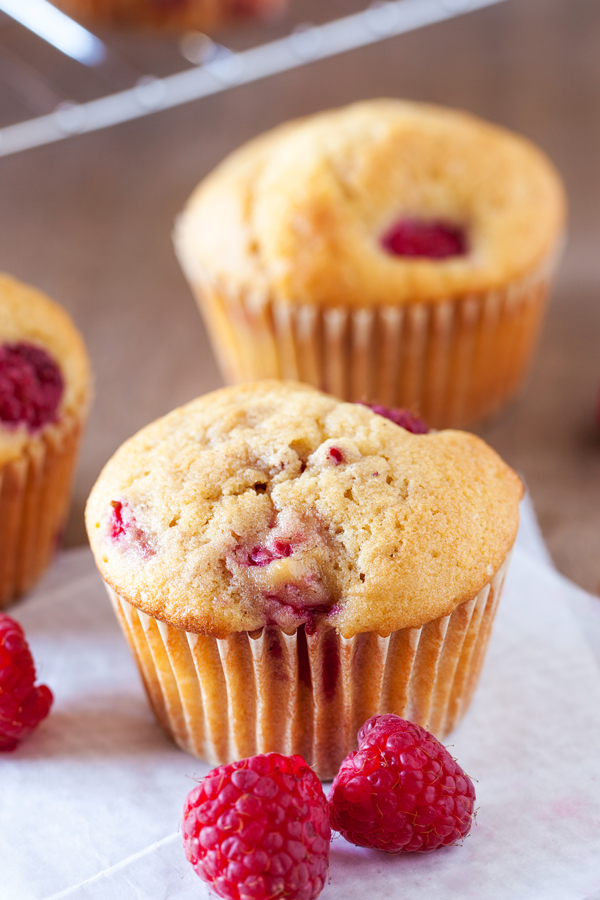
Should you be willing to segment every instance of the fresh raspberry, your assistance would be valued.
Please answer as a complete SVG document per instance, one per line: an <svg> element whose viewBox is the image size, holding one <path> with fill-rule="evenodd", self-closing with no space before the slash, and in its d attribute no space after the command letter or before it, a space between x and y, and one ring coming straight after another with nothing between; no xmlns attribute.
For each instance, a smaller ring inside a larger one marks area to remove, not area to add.
<svg viewBox="0 0 600 900"><path fill-rule="evenodd" d="M328 800L331 826L349 841L359 846L395 853L403 851L428 851L457 842L468 834L472 824L475 795L473 783L440 742L422 727L393 715L377 715L368 720L358 732L359 749L347 755L334 781Z"/></svg>
<svg viewBox="0 0 600 900"><path fill-rule="evenodd" d="M5 425L14 426L24 423L32 433L57 419L57 412L64 390L64 381L59 367L49 354L43 349L26 342L5 343L0 346L0 419Z"/></svg>
<svg viewBox="0 0 600 900"><path fill-rule="evenodd" d="M200 878L210 883L218 895L229 900L274 900L280 898L311 900L319 895L326 881L331 832L328 820L327 801L318 778L299 755L287 756L269 752L216 768L191 791L186 800L182 825L185 853Z"/></svg>
<svg viewBox="0 0 600 900"><path fill-rule="evenodd" d="M361 403L377 414L386 418L408 431L414 434L427 434L430 430L424 421L406 409L395 408L391 408L378 404Z"/></svg>
<svg viewBox="0 0 600 900"><path fill-rule="evenodd" d="M391 255L406 257L417 257L435 259L441 259L465 254L467 249L465 233L460 227L440 221L427 222L406 218L394 224L383 236L381 240L382 245Z"/></svg>
<svg viewBox="0 0 600 900"><path fill-rule="evenodd" d="M17 622L5 614L0 613L0 751L13 751L21 741L28 736L48 714L53 700L53 695L46 685L34 686L36 675L33 659L22 628Z"/></svg>

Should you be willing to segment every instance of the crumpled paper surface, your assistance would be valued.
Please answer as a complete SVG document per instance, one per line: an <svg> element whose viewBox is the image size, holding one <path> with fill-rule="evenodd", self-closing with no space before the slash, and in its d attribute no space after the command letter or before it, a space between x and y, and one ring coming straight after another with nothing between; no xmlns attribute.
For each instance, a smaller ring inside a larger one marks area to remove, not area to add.
<svg viewBox="0 0 600 900"><path fill-rule="evenodd" d="M557 574L551 566L529 504L525 503L521 530L494 629L480 685L466 718L451 737L452 752L477 783L477 822L464 844L423 855L390 856L357 848L338 838L332 844L329 884L322 893L323 900L361 900L384 897L396 900L592 900L600 895L600 603ZM35 594L9 611L24 625L35 656L40 680L52 686L56 701L51 715L16 753L0 755L0 900L197 900L211 895L184 859L179 824L184 797L208 767L178 750L155 724L132 661L87 550L65 552Z"/></svg>

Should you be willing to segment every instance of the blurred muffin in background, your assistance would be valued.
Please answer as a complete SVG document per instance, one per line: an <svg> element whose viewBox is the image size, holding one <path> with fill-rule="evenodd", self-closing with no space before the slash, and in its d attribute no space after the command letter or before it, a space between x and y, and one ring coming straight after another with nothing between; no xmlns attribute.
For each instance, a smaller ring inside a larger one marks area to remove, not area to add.
<svg viewBox="0 0 600 900"><path fill-rule="evenodd" d="M463 112L397 100L366 101L283 125L237 150L197 187L176 226L175 241L178 256L203 314L226 380L239 382L268 377L301 379L343 398L414 409L434 427L462 427L497 411L519 388L532 353L561 242L565 216L565 198L561 180L546 156L526 139Z"/></svg>
<svg viewBox="0 0 600 900"><path fill-rule="evenodd" d="M198 29L209 29L226 25L245 18L265 18L283 8L287 0L51 0L54 4L66 13L86 24L122 27L141 27L164 28L175 30Z"/></svg>
<svg viewBox="0 0 600 900"><path fill-rule="evenodd" d="M40 292L6 275L0 275L0 609L29 589L42 574L58 546L67 512L72 479L90 398L90 367L83 340L66 312Z"/></svg>

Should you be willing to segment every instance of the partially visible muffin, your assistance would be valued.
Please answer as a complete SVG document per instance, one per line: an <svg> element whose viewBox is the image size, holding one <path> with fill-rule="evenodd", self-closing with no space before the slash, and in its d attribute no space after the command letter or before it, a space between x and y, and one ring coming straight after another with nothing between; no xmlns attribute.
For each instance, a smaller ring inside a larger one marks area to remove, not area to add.
<svg viewBox="0 0 600 900"><path fill-rule="evenodd" d="M66 515L77 454L90 400L90 367L83 340L67 313L43 294L7 275L0 275L0 607L4 607L31 587L43 572L58 547Z"/></svg>
<svg viewBox="0 0 600 900"><path fill-rule="evenodd" d="M532 351L564 228L565 198L561 180L546 156L526 139L460 111L396 100L366 101L282 125L236 151L199 184L178 221L174 235L177 254L205 318L221 367L230 383L265 377L299 378L343 398L413 408L434 427L460 427L498 410L519 386Z"/></svg>
<svg viewBox="0 0 600 900"><path fill-rule="evenodd" d="M333 775L355 739L357 728L374 712L397 712L445 735L462 715L474 688L517 527L521 481L482 440L465 433L412 434L362 405L344 403L302 384L267 381L208 394L150 425L124 444L104 469L88 501L86 520L92 550L138 662L152 703L161 722L184 748L214 763L263 752L301 753L323 777Z"/></svg>
<svg viewBox="0 0 600 900"><path fill-rule="evenodd" d="M101 25L132 28L137 27L163 28L175 30L208 30L230 24L244 18L266 17L283 7L285 0L51 0L54 4L70 15L89 25Z"/></svg>

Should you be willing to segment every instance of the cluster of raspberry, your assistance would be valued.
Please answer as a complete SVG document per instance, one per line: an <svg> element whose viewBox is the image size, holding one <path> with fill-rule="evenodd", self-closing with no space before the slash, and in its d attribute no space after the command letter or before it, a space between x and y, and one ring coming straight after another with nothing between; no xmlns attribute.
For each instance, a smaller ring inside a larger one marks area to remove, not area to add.
<svg viewBox="0 0 600 900"><path fill-rule="evenodd" d="M357 846L393 853L417 851L426 852L461 841L470 831L474 815L475 791L472 782L445 747L425 729L395 715L375 715L358 731L358 749L345 757L327 799L320 781L301 756L286 756L276 753L259 755L216 768L191 791L186 800L182 828L186 855L198 875L221 897L230 900L269 900L275 898L314 900L326 885L332 829Z"/></svg>
<svg viewBox="0 0 600 900"><path fill-rule="evenodd" d="M314 900L326 885L332 829L357 846L393 853L426 852L461 841L470 831L474 815L475 793L473 783L443 745L425 729L395 715L375 715L358 731L358 749L347 756L336 775L328 799L318 778L300 755L263 754L215 768L189 793L184 807L183 832L185 854L199 876L225 900ZM35 686L36 671L22 627L8 615L0 613L0 751L13 751L49 713L54 698L48 686Z"/></svg>

